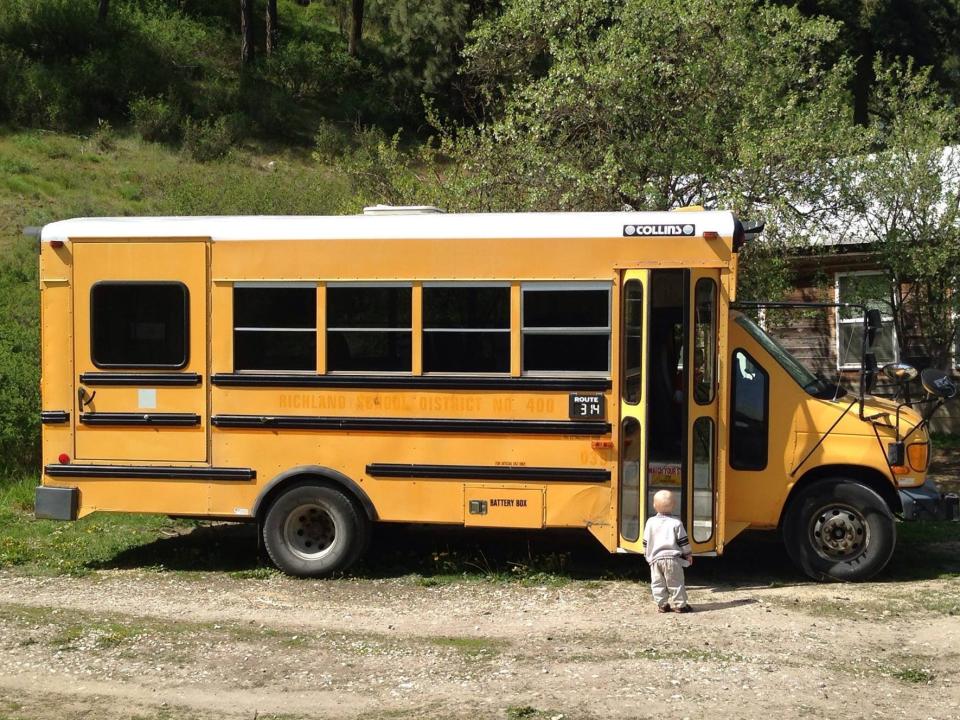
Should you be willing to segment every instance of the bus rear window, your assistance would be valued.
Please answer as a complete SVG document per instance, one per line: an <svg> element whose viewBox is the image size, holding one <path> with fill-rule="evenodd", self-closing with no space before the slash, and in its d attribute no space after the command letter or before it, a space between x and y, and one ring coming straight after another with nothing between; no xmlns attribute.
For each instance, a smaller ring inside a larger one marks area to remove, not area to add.
<svg viewBox="0 0 960 720"><path fill-rule="evenodd" d="M182 368L188 363L188 288L180 282L102 282L94 285L91 290L91 357L94 364L102 368Z"/></svg>

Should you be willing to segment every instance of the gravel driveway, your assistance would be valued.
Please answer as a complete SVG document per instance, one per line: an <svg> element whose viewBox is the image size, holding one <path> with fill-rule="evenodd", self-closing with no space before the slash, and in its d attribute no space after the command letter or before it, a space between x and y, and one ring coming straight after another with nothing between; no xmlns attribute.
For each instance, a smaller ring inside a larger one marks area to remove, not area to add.
<svg viewBox="0 0 960 720"><path fill-rule="evenodd" d="M542 584L465 578L436 584L416 575L300 581L269 573L262 577L239 577L232 573L102 569L81 577L38 577L5 570L0 577L0 718L138 718L142 719L372 717L395 718L719 718L844 717L960 718L960 581L959 577L842 585L743 578L730 584L706 583L691 574L693 615L657 615L644 582L601 578Z"/></svg>

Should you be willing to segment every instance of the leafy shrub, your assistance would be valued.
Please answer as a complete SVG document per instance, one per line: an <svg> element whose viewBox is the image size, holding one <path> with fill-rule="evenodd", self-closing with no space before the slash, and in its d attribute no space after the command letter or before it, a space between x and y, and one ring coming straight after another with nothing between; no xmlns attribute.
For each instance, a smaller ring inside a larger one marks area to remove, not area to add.
<svg viewBox="0 0 960 720"><path fill-rule="evenodd" d="M108 120L102 119L98 119L97 127L91 138L96 149L101 153L112 152L116 147L116 135L112 126Z"/></svg>
<svg viewBox="0 0 960 720"><path fill-rule="evenodd" d="M0 4L0 112L17 124L75 130L102 118L114 121L125 117L136 97L191 97L191 87L220 62L211 49L226 49L220 38L213 38L205 25L159 2L113 4L106 22L97 24L95 7L72 0L3 0Z"/></svg>
<svg viewBox="0 0 960 720"><path fill-rule="evenodd" d="M0 473L6 474L15 469L35 466L39 461L39 413L40 409L38 348L39 344L37 261L35 239L19 239L14 248L0 251Z"/></svg>
<svg viewBox="0 0 960 720"><path fill-rule="evenodd" d="M150 98L142 97L135 98L130 104L130 117L136 131L144 139L150 141L169 141L174 139L179 135L181 120L179 109L162 95Z"/></svg>
<svg viewBox="0 0 960 720"><path fill-rule="evenodd" d="M340 94L364 73L361 63L347 54L341 43L292 39L281 46L266 62L264 76L298 98L314 98L323 99L330 95Z"/></svg>
<svg viewBox="0 0 960 720"><path fill-rule="evenodd" d="M343 131L334 123L330 121L323 121L318 127L314 136L314 146L315 152L314 157L318 160L325 163L334 163L345 151L349 146L349 139Z"/></svg>
<svg viewBox="0 0 960 720"><path fill-rule="evenodd" d="M346 185L340 177L329 177L301 164L278 162L271 172L226 160L216 167L217 182L210 182L210 168L191 163L182 163L174 169L149 178L144 189L145 195L159 200L155 212L172 215L253 214L288 214L293 215L332 214L340 208L347 193Z"/></svg>
<svg viewBox="0 0 960 720"><path fill-rule="evenodd" d="M16 124L63 129L74 126L82 113L82 101L75 91L76 68L55 66L47 67L26 57L20 50L0 45L0 116Z"/></svg>
<svg viewBox="0 0 960 720"><path fill-rule="evenodd" d="M234 143L234 136L227 117L221 117L215 120L208 120L196 121L191 118L186 118L183 123L183 147L191 157L199 162L207 162L221 158L227 155Z"/></svg>

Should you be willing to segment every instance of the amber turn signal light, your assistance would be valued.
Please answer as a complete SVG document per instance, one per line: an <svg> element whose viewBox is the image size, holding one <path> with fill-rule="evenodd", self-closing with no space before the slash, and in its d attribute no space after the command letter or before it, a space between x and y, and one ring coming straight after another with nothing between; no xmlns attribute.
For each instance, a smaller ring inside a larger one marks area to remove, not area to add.
<svg viewBox="0 0 960 720"><path fill-rule="evenodd" d="M929 458L929 443L912 443L907 448L907 457L911 468L915 471L922 472L927 469Z"/></svg>

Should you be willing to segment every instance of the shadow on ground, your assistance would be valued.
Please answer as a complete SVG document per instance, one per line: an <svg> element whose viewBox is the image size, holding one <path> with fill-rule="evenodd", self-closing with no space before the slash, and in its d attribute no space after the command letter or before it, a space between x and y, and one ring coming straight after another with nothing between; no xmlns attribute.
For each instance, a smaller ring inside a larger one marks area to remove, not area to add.
<svg viewBox="0 0 960 720"><path fill-rule="evenodd" d="M479 530L441 526L377 525L366 556L348 575L357 578L387 578L416 575L426 584L449 582L459 577L508 579L534 583L559 583L569 580L649 579L648 567L641 556L609 554L586 532L568 531L543 532ZM254 524L200 524L192 530L128 549L91 568L160 568L173 571L228 572L254 575L268 572L269 564L258 550ZM745 533L730 544L722 558L700 557L686 573L689 585L726 586L735 589L801 584L811 582L792 565L776 533ZM877 580L892 582L933 578L960 573L960 523L916 523L899 525L900 540L894 558Z"/></svg>

